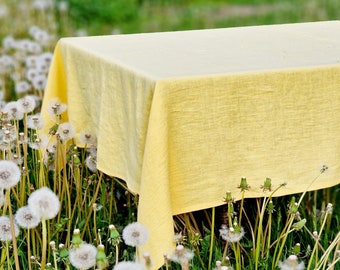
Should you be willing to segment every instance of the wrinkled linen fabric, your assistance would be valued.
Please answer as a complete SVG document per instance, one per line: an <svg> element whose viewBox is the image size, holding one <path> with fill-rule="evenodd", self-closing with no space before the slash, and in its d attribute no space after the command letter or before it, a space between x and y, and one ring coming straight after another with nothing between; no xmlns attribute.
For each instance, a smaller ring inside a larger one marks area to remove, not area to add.
<svg viewBox="0 0 340 270"><path fill-rule="evenodd" d="M139 195L138 220L146 226L150 233L150 238L146 245L140 247L140 255L145 251L150 252L154 270L163 265L163 253L172 253L173 244L173 215L221 205L226 192L230 190L235 200L240 199L241 193L238 187L241 177L247 178L250 189L244 193L246 197L268 196L260 188L266 177L270 177L274 188L281 184L287 184L274 194L279 196L324 188L339 184L340 138L340 21L200 30L141 34L69 38L62 38L56 46L43 103L43 114L49 124L49 117L45 112L51 98L58 97L69 106L64 118L74 125L78 133L86 129L96 134L98 142L97 167L104 173L124 179L132 192ZM323 163L329 167L329 173L323 174L312 184Z"/></svg>

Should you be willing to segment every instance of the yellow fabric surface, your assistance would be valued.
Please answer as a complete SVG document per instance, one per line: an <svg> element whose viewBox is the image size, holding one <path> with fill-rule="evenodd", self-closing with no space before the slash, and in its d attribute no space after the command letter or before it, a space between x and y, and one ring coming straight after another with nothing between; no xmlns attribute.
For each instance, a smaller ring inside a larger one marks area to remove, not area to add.
<svg viewBox="0 0 340 270"><path fill-rule="evenodd" d="M125 179L130 190L139 194L138 221L144 224L150 232L150 240L139 251L149 251L155 270L163 264L163 253L170 254L174 245L172 215L215 206L222 204L226 191L231 191L234 198L239 199L241 194L237 187L242 176L246 177L251 188L245 193L246 197L258 197L264 195L260 187L266 177L271 177L274 187L286 181L286 186L277 192L277 196L296 193L304 191L319 172L318 165L327 164L331 172L322 175L309 190L324 188L340 183L340 139L340 21L326 22L159 33L61 39L56 47L44 100L43 111L51 98L58 96L68 104L68 120L75 125L78 133L86 129L96 133L98 140L98 168L107 174Z"/></svg>

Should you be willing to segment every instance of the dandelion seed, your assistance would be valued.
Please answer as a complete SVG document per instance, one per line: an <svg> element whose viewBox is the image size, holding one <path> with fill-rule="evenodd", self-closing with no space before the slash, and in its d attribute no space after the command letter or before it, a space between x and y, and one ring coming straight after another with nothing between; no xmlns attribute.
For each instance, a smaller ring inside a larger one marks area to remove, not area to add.
<svg viewBox="0 0 340 270"><path fill-rule="evenodd" d="M127 261L122 261L124 262L119 262L118 264L114 266L113 270L142 270L144 269L143 265L140 264L135 262Z"/></svg>
<svg viewBox="0 0 340 270"><path fill-rule="evenodd" d="M12 240L11 226L11 222L9 217L7 216L0 216L0 240L3 241L8 241ZM14 223L14 230L16 238L18 236L20 231L19 230L18 226Z"/></svg>
<svg viewBox="0 0 340 270"><path fill-rule="evenodd" d="M283 262L280 261L278 265L281 270L301 270L305 269L304 262L299 263L296 255L291 255Z"/></svg>
<svg viewBox="0 0 340 270"><path fill-rule="evenodd" d="M22 112L23 113L28 113L32 112L35 108L36 106L35 99L31 96L28 95L22 98L17 101L18 110Z"/></svg>
<svg viewBox="0 0 340 270"><path fill-rule="evenodd" d="M236 230L232 227L228 228L226 225L222 225L221 229L219 230L221 238L224 240L228 242L239 242L243 237L245 233L243 227L239 227L238 230Z"/></svg>
<svg viewBox="0 0 340 270"><path fill-rule="evenodd" d="M17 164L12 161L5 160L1 160L3 161L0 161L0 188L4 189L8 189L16 185L19 181L21 176L21 172Z"/></svg>
<svg viewBox="0 0 340 270"><path fill-rule="evenodd" d="M90 244L84 243L79 246L79 247L75 248L71 248L69 251L69 259L71 264L78 269L88 269L93 267L96 263L96 257L97 251L96 247Z"/></svg>
<svg viewBox="0 0 340 270"><path fill-rule="evenodd" d="M57 133L58 135L60 140L65 141L69 140L73 138L75 134L75 129L71 123L67 122L64 122L66 123L63 123L58 126Z"/></svg>
<svg viewBox="0 0 340 270"><path fill-rule="evenodd" d="M194 253L190 250L186 248L182 245L177 245L175 250L173 254L171 256L171 260L173 261L181 264L186 263L192 259L194 255Z"/></svg>
<svg viewBox="0 0 340 270"><path fill-rule="evenodd" d="M28 229L37 227L38 226L40 222L40 218L32 213L31 209L27 206L23 206L16 211L15 218L16 223L21 227L24 228Z"/></svg>
<svg viewBox="0 0 340 270"><path fill-rule="evenodd" d="M122 234L125 244L129 245L134 247L143 245L147 242L149 235L147 228L142 224L137 222L133 222L135 223L131 223L124 228Z"/></svg>
<svg viewBox="0 0 340 270"><path fill-rule="evenodd" d="M60 208L60 202L56 194L51 190L47 187L42 187L31 194L28 199L28 205L33 214L44 219L51 219L55 217L58 213Z"/></svg>

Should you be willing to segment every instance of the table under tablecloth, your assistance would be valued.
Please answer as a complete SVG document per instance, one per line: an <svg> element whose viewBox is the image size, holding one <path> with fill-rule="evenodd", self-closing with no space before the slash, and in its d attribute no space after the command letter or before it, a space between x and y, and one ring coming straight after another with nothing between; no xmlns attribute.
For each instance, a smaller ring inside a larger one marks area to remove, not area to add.
<svg viewBox="0 0 340 270"><path fill-rule="evenodd" d="M277 192L277 196L324 188L340 183L340 21L321 22L155 33L67 38L62 38L57 44L50 71L43 104L43 115L48 122L50 117L45 113L49 100L57 96L68 105L67 117L78 133L87 129L97 135L97 168L107 174L124 179L132 192L139 194L138 221L144 224L150 232L150 239L139 251L149 251L155 270L163 264L163 253L171 253L173 248L173 215L221 205L226 191L231 191L233 197L239 200L241 193L238 187L241 177L246 177L251 188L245 193L245 197L260 197L264 195L260 187L266 177L271 177L274 188L284 182L288 184ZM311 181L319 174L319 167L324 163L331 169L310 186Z"/></svg>

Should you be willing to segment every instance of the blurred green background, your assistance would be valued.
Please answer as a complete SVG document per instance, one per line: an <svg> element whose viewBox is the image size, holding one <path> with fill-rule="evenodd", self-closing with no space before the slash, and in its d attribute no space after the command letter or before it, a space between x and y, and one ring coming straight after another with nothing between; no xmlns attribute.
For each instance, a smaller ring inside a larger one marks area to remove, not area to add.
<svg viewBox="0 0 340 270"><path fill-rule="evenodd" d="M226 27L267 24L289 23L328 20L336 20L340 19L340 0L70 0L64 1L58 0L59 3L63 2L68 4L67 19L62 16L56 16L64 20L68 20L69 28L86 30L88 35L96 35L116 33L130 33L145 32L168 31ZM66 35L72 35L68 29L63 29L62 33L66 33Z"/></svg>

